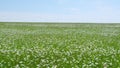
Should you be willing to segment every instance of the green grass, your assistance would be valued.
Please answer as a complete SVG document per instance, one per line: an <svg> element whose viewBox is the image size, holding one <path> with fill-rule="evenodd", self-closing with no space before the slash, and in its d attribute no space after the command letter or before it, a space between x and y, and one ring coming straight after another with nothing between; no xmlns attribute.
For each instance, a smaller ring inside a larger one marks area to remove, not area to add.
<svg viewBox="0 0 120 68"><path fill-rule="evenodd" d="M0 68L47 68L106 68L120 68L120 24L76 24L68 23L70 24L64 23L65 24L59 23L60 24L52 23L51 24L45 23L0 23Z"/></svg>

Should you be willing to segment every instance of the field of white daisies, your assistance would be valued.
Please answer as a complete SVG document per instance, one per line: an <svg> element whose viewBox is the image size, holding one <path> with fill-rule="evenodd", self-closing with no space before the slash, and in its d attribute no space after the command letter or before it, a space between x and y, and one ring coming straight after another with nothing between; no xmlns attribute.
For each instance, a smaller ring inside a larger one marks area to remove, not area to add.
<svg viewBox="0 0 120 68"><path fill-rule="evenodd" d="M1 21L0 26L0 68L120 68L120 24L70 24L66 24L58 23L60 24L52 23L51 24L45 23L2 23Z"/></svg>

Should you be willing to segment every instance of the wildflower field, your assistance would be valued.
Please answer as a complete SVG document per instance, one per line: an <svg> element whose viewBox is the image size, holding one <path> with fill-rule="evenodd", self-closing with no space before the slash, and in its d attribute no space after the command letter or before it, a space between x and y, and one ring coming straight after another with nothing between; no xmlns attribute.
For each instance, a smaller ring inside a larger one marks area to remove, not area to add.
<svg viewBox="0 0 120 68"><path fill-rule="evenodd" d="M0 26L0 68L120 68L120 24L89 24L67 23L40 23L2 23L1 21Z"/></svg>

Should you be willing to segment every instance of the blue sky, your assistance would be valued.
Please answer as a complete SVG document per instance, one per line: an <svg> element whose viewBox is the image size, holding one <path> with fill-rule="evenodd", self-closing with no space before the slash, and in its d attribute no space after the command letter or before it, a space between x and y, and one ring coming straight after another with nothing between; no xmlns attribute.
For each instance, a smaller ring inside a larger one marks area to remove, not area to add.
<svg viewBox="0 0 120 68"><path fill-rule="evenodd" d="M0 0L0 21L16 21L33 22L65 22L102 22L109 23L107 22L117 23L119 22L120 24L120 0Z"/></svg>

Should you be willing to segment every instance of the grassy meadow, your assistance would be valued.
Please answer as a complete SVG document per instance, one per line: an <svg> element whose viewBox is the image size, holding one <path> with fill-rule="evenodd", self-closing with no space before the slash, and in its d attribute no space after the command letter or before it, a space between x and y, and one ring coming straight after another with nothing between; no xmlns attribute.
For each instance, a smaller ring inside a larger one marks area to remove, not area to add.
<svg viewBox="0 0 120 68"><path fill-rule="evenodd" d="M1 21L0 26L0 68L120 68L120 24L89 24L67 23L40 23L2 23Z"/></svg>

